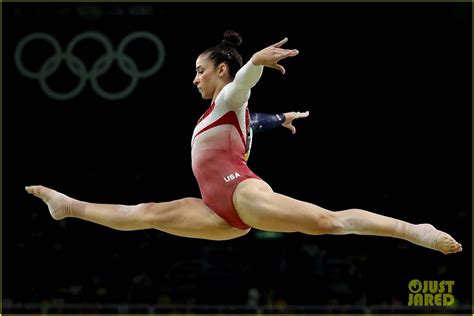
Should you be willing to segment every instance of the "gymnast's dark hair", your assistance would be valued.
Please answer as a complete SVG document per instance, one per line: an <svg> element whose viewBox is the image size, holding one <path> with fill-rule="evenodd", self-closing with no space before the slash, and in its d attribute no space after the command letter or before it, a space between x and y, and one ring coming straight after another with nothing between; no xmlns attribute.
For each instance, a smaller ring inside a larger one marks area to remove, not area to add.
<svg viewBox="0 0 474 316"><path fill-rule="evenodd" d="M242 42L242 36L237 32L230 30L224 31L224 37L221 43L215 46L205 50L202 54L209 54L208 58L212 61L215 67L224 62L228 67L230 76L233 80L237 72L243 65L243 60L241 56L236 49Z"/></svg>

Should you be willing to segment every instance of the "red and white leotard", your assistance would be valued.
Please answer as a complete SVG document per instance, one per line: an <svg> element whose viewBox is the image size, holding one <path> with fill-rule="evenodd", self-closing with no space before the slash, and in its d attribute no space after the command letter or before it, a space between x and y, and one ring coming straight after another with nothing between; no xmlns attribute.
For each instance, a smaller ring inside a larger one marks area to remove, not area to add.
<svg viewBox="0 0 474 316"><path fill-rule="evenodd" d="M191 146L192 166L193 172L197 180L204 203L231 225L238 228L245 229L249 227L240 218L234 208L232 200L233 193L237 185L245 179L254 178L261 179L249 169L245 158L247 133L249 125L249 114L247 106L247 102L250 96L250 90L258 81L262 73L263 66L255 66L249 60L237 73L234 80L223 88L209 108L198 121L193 134Z"/></svg>

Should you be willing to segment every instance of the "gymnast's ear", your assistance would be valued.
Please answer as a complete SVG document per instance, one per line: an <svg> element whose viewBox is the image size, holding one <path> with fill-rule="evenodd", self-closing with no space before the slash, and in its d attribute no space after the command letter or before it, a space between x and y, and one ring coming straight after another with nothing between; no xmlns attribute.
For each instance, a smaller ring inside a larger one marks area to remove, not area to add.
<svg viewBox="0 0 474 316"><path fill-rule="evenodd" d="M226 78L224 77L229 76L229 68L227 64L225 63L221 63L217 66L217 70L219 78Z"/></svg>

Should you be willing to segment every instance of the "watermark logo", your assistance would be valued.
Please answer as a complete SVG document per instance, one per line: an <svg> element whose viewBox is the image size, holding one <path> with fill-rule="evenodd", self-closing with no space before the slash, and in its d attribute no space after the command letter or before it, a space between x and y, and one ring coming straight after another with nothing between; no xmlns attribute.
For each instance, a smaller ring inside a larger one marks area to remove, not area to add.
<svg viewBox="0 0 474 316"><path fill-rule="evenodd" d="M408 306L449 306L453 305L455 300L453 294L453 289L455 282L450 280L444 280L440 281L432 280L426 280L422 281L415 279L409 282L408 287L410 292L408 299Z"/></svg>

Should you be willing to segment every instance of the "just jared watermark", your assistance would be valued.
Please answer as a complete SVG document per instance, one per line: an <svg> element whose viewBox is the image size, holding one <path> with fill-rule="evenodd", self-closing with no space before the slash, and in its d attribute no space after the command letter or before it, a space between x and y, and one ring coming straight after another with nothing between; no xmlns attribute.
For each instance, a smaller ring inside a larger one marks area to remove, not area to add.
<svg viewBox="0 0 474 316"><path fill-rule="evenodd" d="M451 280L444 280L440 281L432 280L425 280L421 281L416 279L409 281L408 287L410 292L408 299L408 306L452 306L455 300L453 294L453 289L455 282Z"/></svg>

